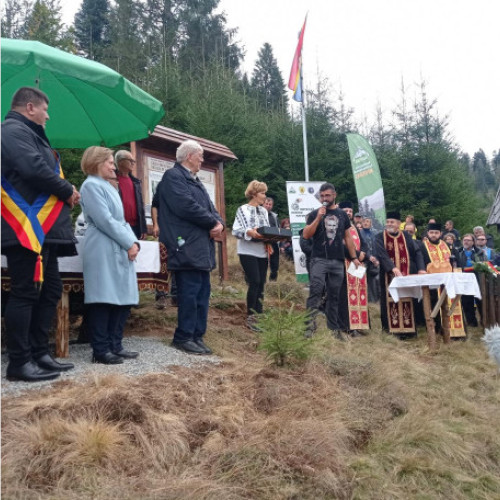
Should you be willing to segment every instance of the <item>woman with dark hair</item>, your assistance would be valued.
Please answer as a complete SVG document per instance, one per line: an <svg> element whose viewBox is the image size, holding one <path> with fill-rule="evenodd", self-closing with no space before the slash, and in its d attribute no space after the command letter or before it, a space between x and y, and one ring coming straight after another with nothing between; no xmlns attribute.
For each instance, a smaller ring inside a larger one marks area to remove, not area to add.
<svg viewBox="0 0 500 500"><path fill-rule="evenodd" d="M267 184L254 180L248 184L245 194L248 203L238 207L232 233L238 239L237 246L237 252L245 274L245 279L248 285L247 296L247 326L254 331L258 331L255 322L255 313L262 313L262 305L268 265L268 246L262 241L262 237L256 229L260 227L269 226L268 211L262 206L266 200Z"/></svg>
<svg viewBox="0 0 500 500"><path fill-rule="evenodd" d="M82 171L88 176L81 188L81 203L86 221L88 225L83 244L83 268L85 291L85 303L88 307L86 315L87 327L91 335L91 342L93 350L93 363L118 364L123 363L124 358L136 358L138 353L125 350L122 345L123 331L132 305L138 304L138 294L136 272L134 262L140 249L136 236L125 219L123 206L116 185L116 174L112 151L107 148L92 146L84 152L81 162Z"/></svg>

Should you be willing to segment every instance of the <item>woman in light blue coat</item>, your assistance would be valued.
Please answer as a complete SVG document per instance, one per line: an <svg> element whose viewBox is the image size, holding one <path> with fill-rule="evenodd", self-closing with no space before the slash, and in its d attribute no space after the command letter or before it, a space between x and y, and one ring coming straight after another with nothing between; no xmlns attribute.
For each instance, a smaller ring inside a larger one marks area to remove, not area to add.
<svg viewBox="0 0 500 500"><path fill-rule="evenodd" d="M124 218L124 210L116 185L116 173L112 151L106 148L92 146L85 151L81 161L82 171L88 176L81 188L81 203L87 226L82 250L85 293L85 302L88 306L86 318L91 337L93 352L93 362L108 364L118 364L123 362L124 358L136 358L138 353L125 350L122 345L124 326L129 315L131 306L138 303L137 280L134 261L140 249L136 236Z"/></svg>

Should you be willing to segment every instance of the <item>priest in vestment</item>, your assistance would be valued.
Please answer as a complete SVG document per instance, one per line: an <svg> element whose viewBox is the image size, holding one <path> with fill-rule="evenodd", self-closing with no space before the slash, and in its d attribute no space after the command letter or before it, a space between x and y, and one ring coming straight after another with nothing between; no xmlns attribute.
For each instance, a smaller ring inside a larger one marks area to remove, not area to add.
<svg viewBox="0 0 500 500"><path fill-rule="evenodd" d="M399 211L387 212L386 229L375 236L375 254L380 263L380 278L381 296L380 300L382 328L390 333L406 337L416 335L416 328L413 302L411 298L402 298L396 304L387 290L394 277L412 274L426 274L421 250L412 240L408 234L400 230L401 221Z"/></svg>
<svg viewBox="0 0 500 500"><path fill-rule="evenodd" d="M342 326L342 330L352 337L357 337L363 335L367 335L370 328L368 305L368 293L367 278L366 274L360 279L349 274L347 270L351 262L348 251L345 247L345 265L344 280L340 291L339 308L339 315ZM343 210L348 216L351 223L349 230L354 243L359 261L363 262L367 252L366 243L362 240L358 230L353 223L353 204L349 201L344 201L339 203L339 208Z"/></svg>
<svg viewBox="0 0 500 500"><path fill-rule="evenodd" d="M458 253L455 248L450 249L449 245L441 239L442 233L440 223L429 223L427 229L427 239L421 242L424 263L428 272L431 272L428 265L435 266L437 270L441 264L449 264L450 272L453 268L452 262L457 262ZM444 318L439 314L436 318L436 324L442 325L442 328L449 328L451 338L465 337L465 333L461 302L459 300L451 317ZM434 307L439 297L439 290L431 290L431 307ZM451 301L448 297L448 306L451 307Z"/></svg>

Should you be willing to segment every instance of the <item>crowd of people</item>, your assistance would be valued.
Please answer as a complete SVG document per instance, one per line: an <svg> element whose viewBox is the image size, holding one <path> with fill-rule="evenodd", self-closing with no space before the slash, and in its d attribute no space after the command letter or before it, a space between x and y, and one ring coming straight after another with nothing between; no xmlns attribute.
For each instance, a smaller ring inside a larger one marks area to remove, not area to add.
<svg viewBox="0 0 500 500"><path fill-rule="evenodd" d="M84 151L80 166L86 177L79 191L64 178L58 156L45 133L49 102L49 97L36 88L24 87L16 92L2 128L2 254L6 254L12 289L4 312L9 362L6 375L9 380L37 381L57 378L61 372L74 368L73 363L55 361L49 349L49 331L62 290L57 257L76 255L76 242L69 213L76 204L81 203L86 226L82 249L85 296L85 323L90 335L93 363L118 364L139 356L138 352L126 350L122 344L125 325L131 309L139 301L135 263L147 231L141 182L132 175L135 159L130 151L93 146ZM414 335L423 314L411 298L394 303L387 291L393 277L427 272L430 266L442 265L471 272L476 261L487 261L500 266L500 254L494 251L492 238L480 225L462 237L449 219L443 227L432 218L420 233L412 216L408 214L403 222L397 210L388 212L384 231L375 232L370 218L354 212L353 203L347 200L338 203L335 185L324 183L319 190L321 207L309 214L300 236L300 245L305 255L310 281L307 308L311 312L305 336L314 335L318 313L325 313L327 326L338 340L367 334L370 328L368 302L380 302L382 327L388 332L403 336ZM178 146L175 165L165 173L156 190L152 204L153 235L165 245L168 255L168 269L174 277L178 311L172 346L189 354L212 354L211 349L205 344L210 294L210 273L215 267L215 242L227 228L198 175L203 161L203 148L195 140L187 140ZM258 315L262 313L266 280L278 280L280 258L294 259L291 240L279 242L267 241L258 229L264 227L290 228L289 218L279 220L265 182L254 180L245 189L246 202L237 209L231 233L237 238L237 251L247 285L247 327L258 331ZM466 324L477 327L474 297L462 296L462 309L455 313L453 327L460 335ZM159 291L157 298L159 306L165 297Z"/></svg>

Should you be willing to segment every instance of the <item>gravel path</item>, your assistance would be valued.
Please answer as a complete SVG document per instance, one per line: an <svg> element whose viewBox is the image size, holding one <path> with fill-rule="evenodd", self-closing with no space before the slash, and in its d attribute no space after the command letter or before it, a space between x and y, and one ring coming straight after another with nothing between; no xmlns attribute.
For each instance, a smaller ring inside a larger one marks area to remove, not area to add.
<svg viewBox="0 0 500 500"><path fill-rule="evenodd" d="M194 366L206 363L217 363L221 360L216 356L205 356L189 355L170 347L164 339L146 337L126 337L123 342L124 348L128 350L141 352L138 359L126 360L121 365L111 365L95 364L91 362L92 352L89 344L70 344L70 357L58 360L62 362L68 361L75 364L75 368L67 372L62 372L60 377L52 381L38 382L10 382L5 377L8 360L6 353L1 355L1 383L2 397L9 396L18 396L28 391L49 388L55 381L81 379L90 375L121 374L131 376L137 376L149 373L156 373L168 370L168 365L187 366Z"/></svg>

